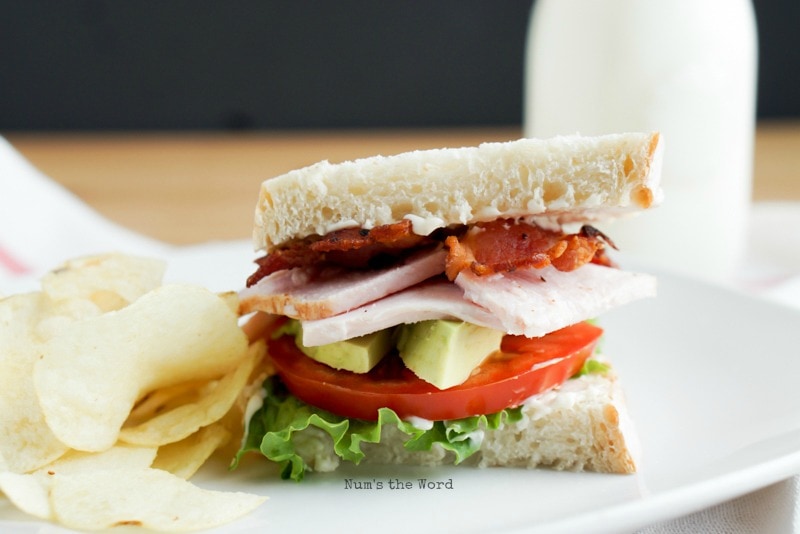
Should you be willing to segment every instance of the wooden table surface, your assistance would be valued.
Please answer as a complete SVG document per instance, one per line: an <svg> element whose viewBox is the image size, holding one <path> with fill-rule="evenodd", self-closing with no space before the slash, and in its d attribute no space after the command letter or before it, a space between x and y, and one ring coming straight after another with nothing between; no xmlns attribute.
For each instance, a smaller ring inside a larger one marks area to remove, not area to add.
<svg viewBox="0 0 800 534"><path fill-rule="evenodd" d="M392 154L415 149L472 145L485 141L511 140L520 136L519 128L473 128L469 129L315 131L294 131L239 133L6 133L5 137L27 158L45 174L62 184L107 217L133 230L174 244L188 244L212 240L249 238L259 185L264 179L325 159L334 162L377 154ZM800 121L758 123L755 147L753 197L756 201L783 200L800 201Z"/></svg>

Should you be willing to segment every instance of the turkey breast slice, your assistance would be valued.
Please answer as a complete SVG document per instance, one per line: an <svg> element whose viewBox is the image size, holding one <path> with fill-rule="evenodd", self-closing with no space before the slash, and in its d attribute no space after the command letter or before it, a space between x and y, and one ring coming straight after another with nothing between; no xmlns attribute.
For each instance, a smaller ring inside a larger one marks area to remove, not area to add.
<svg viewBox="0 0 800 534"><path fill-rule="evenodd" d="M581 321L597 317L606 311L638 299L656 296L656 278L652 275L625 271L593 264L587 264L573 271L563 272L551 266L541 269L528 269L481 277L467 270L460 272L454 283L463 289L465 298L483 307L493 314L507 333L532 337L537 337Z"/></svg>
<svg viewBox="0 0 800 534"><path fill-rule="evenodd" d="M300 268L278 271L269 275L250 287L240 291L240 313L258 310L305 320L319 319L339 314L415 285L444 271L446 251L435 250L416 254L399 265L376 271L336 271L324 273L321 277L314 270Z"/></svg>
<svg viewBox="0 0 800 534"><path fill-rule="evenodd" d="M593 318L608 310L637 299L654 296L656 292L656 277L647 274L627 272L612 268L590 264L570 272L562 272L553 268L521 270L508 273L480 277L467 270L459 274L454 283L441 279L412 287L344 313L323 319L302 321L303 343L307 346L323 345L364 335L401 324L433 319L456 319L518 335L537 337L581 321Z"/></svg>
<svg viewBox="0 0 800 534"><path fill-rule="evenodd" d="M342 314L318 320L302 321L303 344L307 346L316 346L353 338L401 324L433 319L456 319L501 330L503 325L488 311L463 297L463 289L444 279L440 279L407 289L361 307Z"/></svg>

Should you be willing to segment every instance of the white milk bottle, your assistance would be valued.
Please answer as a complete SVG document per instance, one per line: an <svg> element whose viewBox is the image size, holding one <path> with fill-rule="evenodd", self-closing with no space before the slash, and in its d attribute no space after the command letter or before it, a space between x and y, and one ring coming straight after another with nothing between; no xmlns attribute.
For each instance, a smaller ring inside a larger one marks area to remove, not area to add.
<svg viewBox="0 0 800 534"><path fill-rule="evenodd" d="M732 282L742 259L751 192L752 156L754 139L757 50L755 18L750 0L536 0L531 15L526 58L524 135L538 137L577 133L588 135L629 131L661 131L665 144L662 184L666 198L658 208L602 227L627 257L636 257L654 266L722 283Z"/></svg>

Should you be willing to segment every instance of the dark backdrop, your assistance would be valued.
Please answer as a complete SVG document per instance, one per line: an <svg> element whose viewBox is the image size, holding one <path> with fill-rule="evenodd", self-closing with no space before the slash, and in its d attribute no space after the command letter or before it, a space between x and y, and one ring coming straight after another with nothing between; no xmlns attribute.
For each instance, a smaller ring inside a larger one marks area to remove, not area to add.
<svg viewBox="0 0 800 534"><path fill-rule="evenodd" d="M522 113L524 43L531 0L408 0L393 2L361 0L318 1L304 0L156 0L138 1L108 0L0 0L0 130L121 129L396 127L520 124ZM800 117L800 0L755 0L761 51L758 106L759 117Z"/></svg>

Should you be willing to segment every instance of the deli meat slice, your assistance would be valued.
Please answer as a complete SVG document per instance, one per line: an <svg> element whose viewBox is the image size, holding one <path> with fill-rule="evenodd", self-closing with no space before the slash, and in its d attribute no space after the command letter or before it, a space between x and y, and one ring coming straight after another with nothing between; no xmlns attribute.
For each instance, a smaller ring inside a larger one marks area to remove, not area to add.
<svg viewBox="0 0 800 534"><path fill-rule="evenodd" d="M502 329L502 325L492 313L470 301L466 300L462 289L445 278L416 286L353 310L346 313L323 319L302 322L303 344L307 346L315 346L331 343L364 335L401 324L433 319L456 319L496 329Z"/></svg>
<svg viewBox="0 0 800 534"><path fill-rule="evenodd" d="M416 254L398 265L386 269L370 271L329 268L321 271L310 268L298 268L281 270L264 277L254 285L240 291L240 313L248 313L257 309L270 313L283 315L304 320L314 320L339 314L415 285L444 271L446 252L440 249Z"/></svg>
<svg viewBox="0 0 800 534"><path fill-rule="evenodd" d="M459 274L454 283L441 278L412 287L344 313L323 319L302 321L303 343L307 346L322 345L364 335L401 324L433 319L456 319L518 335L536 337L597 316L612 308L640 298L654 296L656 292L656 277L646 274L626 272L613 268L590 264L573 271L563 272L551 266L541 269L520 270L487 276L479 276L468 270Z"/></svg>
<svg viewBox="0 0 800 534"><path fill-rule="evenodd" d="M468 270L462 271L455 280L455 284L462 288L466 298L491 312L507 333L532 337L537 337L581 321L596 317L607 310L641 298L656 296L656 277L647 274L628 272L613 268L591 264L587 264L571 272L562 272L551 266L541 269L528 269L481 277Z"/></svg>

